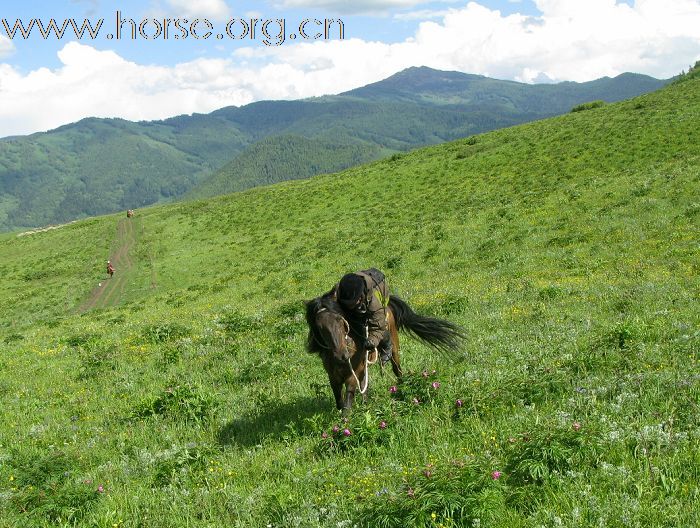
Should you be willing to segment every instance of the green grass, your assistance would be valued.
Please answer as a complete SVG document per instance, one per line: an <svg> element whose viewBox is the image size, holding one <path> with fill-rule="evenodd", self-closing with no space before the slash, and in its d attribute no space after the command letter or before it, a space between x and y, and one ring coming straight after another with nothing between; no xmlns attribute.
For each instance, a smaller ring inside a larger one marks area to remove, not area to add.
<svg viewBox="0 0 700 528"><path fill-rule="evenodd" d="M77 314L76 309L101 278L123 215L101 217L26 237L0 236L0 293L4 299L0 324L0 526L504 526L694 526L700 523L695 505L700 499L700 321L699 296L700 184L700 81L693 78L640 98L408 153L337 174L262 188L210 200L139 210L132 266L116 306ZM462 358L449 363L409 337L401 337L405 383L372 370L369 403L358 404L346 424L336 412L320 359L303 352L306 335L302 301L323 293L346 271L372 266L385 270L391 287L421 313L447 318L464 326L470 336Z"/></svg>

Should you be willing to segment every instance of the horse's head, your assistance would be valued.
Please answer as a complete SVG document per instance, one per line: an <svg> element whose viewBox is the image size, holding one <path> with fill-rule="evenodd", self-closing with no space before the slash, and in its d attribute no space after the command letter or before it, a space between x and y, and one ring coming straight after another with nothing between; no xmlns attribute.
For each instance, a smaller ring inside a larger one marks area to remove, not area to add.
<svg viewBox="0 0 700 528"><path fill-rule="evenodd" d="M342 314L331 305L318 299L307 303L307 321L310 329L308 347L310 352L328 353L338 362L347 362L355 352L355 343L350 334L350 328L349 324Z"/></svg>

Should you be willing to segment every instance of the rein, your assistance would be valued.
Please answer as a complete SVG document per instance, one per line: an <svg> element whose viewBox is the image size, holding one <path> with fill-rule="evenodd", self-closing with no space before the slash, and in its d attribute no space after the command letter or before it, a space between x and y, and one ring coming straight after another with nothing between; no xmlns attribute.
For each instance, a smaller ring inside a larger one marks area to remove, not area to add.
<svg viewBox="0 0 700 528"><path fill-rule="evenodd" d="M367 391L369 382L369 373L368 366L375 364L378 360L378 352L375 346L374 350L376 354L375 360L372 362L369 361L369 349L366 349L365 362L365 384L364 388L362 388L359 380L352 366L350 358L348 358L348 364L355 380L357 384L358 388L360 388L360 394L364 396ZM369 327L365 326L365 332L367 338L368 336L368 328ZM349 334L350 333L346 334L346 340Z"/></svg>

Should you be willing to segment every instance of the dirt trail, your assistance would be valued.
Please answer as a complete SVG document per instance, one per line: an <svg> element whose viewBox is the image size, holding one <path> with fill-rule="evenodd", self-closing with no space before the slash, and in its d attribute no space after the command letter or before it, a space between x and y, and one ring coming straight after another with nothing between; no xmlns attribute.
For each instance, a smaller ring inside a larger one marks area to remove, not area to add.
<svg viewBox="0 0 700 528"><path fill-rule="evenodd" d="M106 273L106 262L104 266L104 277L77 309L80 314L95 308L101 308L117 304L120 300L129 279L129 272L133 266L133 262L130 253L136 241L134 234L135 230L133 218L124 218L118 222L116 250L109 258L114 266L116 272L110 279Z"/></svg>

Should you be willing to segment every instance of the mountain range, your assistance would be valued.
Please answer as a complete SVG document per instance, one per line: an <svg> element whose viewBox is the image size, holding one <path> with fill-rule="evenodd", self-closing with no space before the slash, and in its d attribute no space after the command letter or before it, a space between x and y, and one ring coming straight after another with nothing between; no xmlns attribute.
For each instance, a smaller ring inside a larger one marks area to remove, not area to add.
<svg viewBox="0 0 700 528"><path fill-rule="evenodd" d="M669 82L631 73L584 83L568 83L532 85L422 67L407 69L384 80L342 94L291 101L263 101L240 107L226 107L207 114L184 115L158 121L132 122L121 119L89 118L46 132L0 139L0 231L62 223L75 219L186 198L202 198L343 169L415 148L565 113L577 105L594 100L617 101L656 90Z"/></svg>

